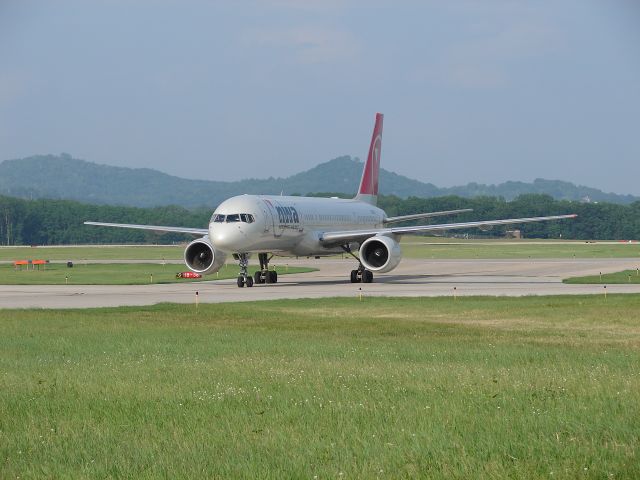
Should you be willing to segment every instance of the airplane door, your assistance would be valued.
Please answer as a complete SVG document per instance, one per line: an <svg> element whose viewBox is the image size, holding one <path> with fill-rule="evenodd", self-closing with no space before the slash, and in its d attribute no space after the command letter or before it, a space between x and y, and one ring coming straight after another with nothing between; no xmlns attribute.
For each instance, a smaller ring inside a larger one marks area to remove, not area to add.
<svg viewBox="0 0 640 480"><path fill-rule="evenodd" d="M282 235L283 231L278 213L275 207L271 201L265 198L264 201L267 206L269 213L271 217L273 228L273 232L275 237L279 237Z"/></svg>

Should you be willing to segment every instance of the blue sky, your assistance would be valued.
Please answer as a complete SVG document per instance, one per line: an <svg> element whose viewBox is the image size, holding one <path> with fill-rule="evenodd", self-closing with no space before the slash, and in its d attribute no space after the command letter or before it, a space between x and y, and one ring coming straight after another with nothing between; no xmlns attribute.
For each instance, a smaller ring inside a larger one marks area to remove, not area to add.
<svg viewBox="0 0 640 480"><path fill-rule="evenodd" d="M634 0L440 1L257 0L253 1L137 0L0 0L0 160L39 154L68 152L75 157L111 165L153 168L182 177L227 180L290 175L340 155L365 156L376 110L385 113L382 167L439 186L540 178L561 179L621 193L640 194L640 3Z"/></svg>

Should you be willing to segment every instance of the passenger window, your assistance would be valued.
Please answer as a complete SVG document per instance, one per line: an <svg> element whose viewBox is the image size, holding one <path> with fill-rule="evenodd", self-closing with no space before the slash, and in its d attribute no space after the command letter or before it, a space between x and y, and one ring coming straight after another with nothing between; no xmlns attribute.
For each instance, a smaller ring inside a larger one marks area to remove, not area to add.
<svg viewBox="0 0 640 480"><path fill-rule="evenodd" d="M237 214L226 215L226 222L228 223L239 222L240 220L240 216L241 215Z"/></svg>

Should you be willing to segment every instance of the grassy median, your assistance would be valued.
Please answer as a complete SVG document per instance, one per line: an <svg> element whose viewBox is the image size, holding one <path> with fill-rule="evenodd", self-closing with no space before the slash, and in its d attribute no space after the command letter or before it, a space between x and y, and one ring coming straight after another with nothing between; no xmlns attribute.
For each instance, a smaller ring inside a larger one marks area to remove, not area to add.
<svg viewBox="0 0 640 480"><path fill-rule="evenodd" d="M31 259L37 259L80 262L84 260L151 260L160 262L164 260L182 260L186 244L182 246L164 246L146 245L112 246L106 245L84 246L38 246L0 247L0 261L11 261Z"/></svg>
<svg viewBox="0 0 640 480"><path fill-rule="evenodd" d="M575 284L636 284L640 283L640 268L635 270L625 270L625 271L589 276L577 277L573 277L563 280L564 283Z"/></svg>
<svg viewBox="0 0 640 480"><path fill-rule="evenodd" d="M401 244L403 254L408 258L447 259L539 259L553 258L557 259L600 258L636 258L640 259L640 243L564 241L550 240L469 240L405 236Z"/></svg>
<svg viewBox="0 0 640 480"><path fill-rule="evenodd" d="M12 265L0 265L0 285L132 285L195 282L234 278L238 277L239 267L232 264L226 264L216 273L203 276L199 279L175 278L178 272L189 271L184 265L172 264L75 264L73 268L69 268L64 264L50 264L35 270L24 268L18 271ZM302 267L290 267L286 265L282 265L277 268L278 274L313 272L317 269ZM253 274L258 267L250 266L249 271Z"/></svg>

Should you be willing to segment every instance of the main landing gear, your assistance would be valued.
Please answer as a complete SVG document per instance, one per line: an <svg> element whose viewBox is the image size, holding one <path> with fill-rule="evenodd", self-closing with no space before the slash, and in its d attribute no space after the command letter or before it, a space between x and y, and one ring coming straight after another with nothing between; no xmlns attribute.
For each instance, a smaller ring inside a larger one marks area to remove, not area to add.
<svg viewBox="0 0 640 480"><path fill-rule="evenodd" d="M249 255L246 252L233 255L239 261L240 271L237 281L237 286L241 288L245 286L251 287L255 284L273 283L277 283L277 272L268 270L268 265L270 258L267 253L262 253L258 254L260 265L260 270L256 272L253 278L248 272L248 263Z"/></svg>
<svg viewBox="0 0 640 480"><path fill-rule="evenodd" d="M277 283L277 272L274 270L270 271L268 267L269 262L270 258L267 253L259 253L258 256L260 264L260 270L255 272L254 277L255 283L259 284L270 283Z"/></svg>
<svg viewBox="0 0 640 480"><path fill-rule="evenodd" d="M372 283L373 279L373 274L370 270L366 270L361 263L356 270L351 270L350 277L351 283Z"/></svg>
<svg viewBox="0 0 640 480"><path fill-rule="evenodd" d="M373 283L373 273L369 270L365 269L359 258L354 254L348 246L341 247L349 254L355 258L358 262L358 269L350 271L350 279L351 283Z"/></svg>

